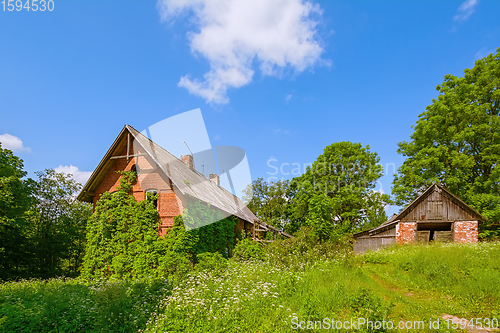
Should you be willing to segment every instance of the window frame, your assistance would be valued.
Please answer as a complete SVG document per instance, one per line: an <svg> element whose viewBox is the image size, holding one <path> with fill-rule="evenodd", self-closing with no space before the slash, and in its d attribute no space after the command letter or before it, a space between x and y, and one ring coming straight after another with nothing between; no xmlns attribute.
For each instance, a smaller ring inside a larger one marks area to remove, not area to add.
<svg viewBox="0 0 500 333"><path fill-rule="evenodd" d="M153 203L158 211L159 209L159 190L155 188L152 188L145 190L145 199L147 199L148 192L149 193L157 194L158 196L158 198L157 199L153 201Z"/></svg>

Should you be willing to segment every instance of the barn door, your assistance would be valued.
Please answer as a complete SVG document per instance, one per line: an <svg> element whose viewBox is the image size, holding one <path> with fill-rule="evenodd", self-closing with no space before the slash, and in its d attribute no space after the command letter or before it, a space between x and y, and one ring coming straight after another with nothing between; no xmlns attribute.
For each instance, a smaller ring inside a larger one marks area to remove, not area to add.
<svg viewBox="0 0 500 333"><path fill-rule="evenodd" d="M451 231L435 231L434 234L434 240L437 242L453 242L453 232Z"/></svg>
<svg viewBox="0 0 500 333"><path fill-rule="evenodd" d="M430 234L430 230L419 230L421 231L416 231L416 238L415 236L416 243L427 243L429 242Z"/></svg>

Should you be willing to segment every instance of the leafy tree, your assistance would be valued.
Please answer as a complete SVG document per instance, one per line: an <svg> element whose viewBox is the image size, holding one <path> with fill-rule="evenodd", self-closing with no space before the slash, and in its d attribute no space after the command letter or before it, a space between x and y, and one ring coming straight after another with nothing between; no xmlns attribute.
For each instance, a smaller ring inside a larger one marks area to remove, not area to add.
<svg viewBox="0 0 500 333"><path fill-rule="evenodd" d="M27 173L23 169L23 161L9 150L2 148L0 143L0 279L5 279L25 275L30 264L31 254L30 244L26 239L26 222L24 218L25 211L29 208L31 200L30 196L32 180L23 180Z"/></svg>
<svg viewBox="0 0 500 333"><path fill-rule="evenodd" d="M29 238L34 247L35 258L32 264L33 275L45 277L53 276L57 274L72 275L77 275L83 257L86 223L92 212L92 205L75 200L75 195L80 191L82 186L74 180L70 174L58 173L50 169L37 173L38 179L33 187L33 203L27 214Z"/></svg>
<svg viewBox="0 0 500 333"><path fill-rule="evenodd" d="M297 228L303 226L314 226L314 232L322 238L326 238L328 234L332 235L364 229L376 223L380 223L386 219L384 207L390 200L389 195L373 192L377 181L382 175L382 167L379 163L379 158L377 154L369 151L369 146L363 147L360 143L340 142L326 147L323 154L319 156L312 166L307 168L306 172L299 177L293 179L290 184L293 197L291 204L291 224Z"/></svg>
<svg viewBox="0 0 500 333"><path fill-rule="evenodd" d="M465 69L463 77L457 77L453 75L445 75L443 83L436 88L439 94L419 117L411 137L411 142L400 142L398 152L407 157L400 169L394 180L393 192L398 205L405 205L415 198L427 187L435 182L443 184L452 192L459 196L485 216L488 220L484 227L500 221L500 88L500 47L496 53L476 61L475 66L471 69Z"/></svg>
<svg viewBox="0 0 500 333"><path fill-rule="evenodd" d="M249 209L260 219L266 223L282 230L288 230L288 203L290 199L289 186L289 180L273 182L266 182L261 178L258 179L249 184L245 190L243 200Z"/></svg>
<svg viewBox="0 0 500 333"><path fill-rule="evenodd" d="M320 240L325 240L329 238L334 233L336 225L334 219L334 203L332 199L328 196L324 194L313 194L309 201L309 211L306 220L306 224L312 227L315 233Z"/></svg>
<svg viewBox="0 0 500 333"><path fill-rule="evenodd" d="M185 231L181 215L176 217L173 229L167 233L164 238L158 235L158 226L159 218L158 213L153 202L157 196L150 196L145 200L137 202L133 196L129 194L137 176L134 172L121 172L120 186L117 191L112 194L108 192L104 193L97 202L95 212L89 220L87 227L87 241L82 273L82 277L87 278L99 277L126 278L138 278L151 276L166 277L189 270L193 241L191 235Z"/></svg>

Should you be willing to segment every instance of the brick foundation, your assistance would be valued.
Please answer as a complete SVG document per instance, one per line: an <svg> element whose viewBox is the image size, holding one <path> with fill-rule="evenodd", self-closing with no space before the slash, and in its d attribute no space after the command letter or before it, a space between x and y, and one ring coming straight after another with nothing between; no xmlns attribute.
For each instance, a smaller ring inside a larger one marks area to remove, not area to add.
<svg viewBox="0 0 500 333"><path fill-rule="evenodd" d="M458 221L454 223L454 241L457 243L478 243L478 221Z"/></svg>
<svg viewBox="0 0 500 333"><path fill-rule="evenodd" d="M408 222L404 223L398 223L396 226L396 240L398 244L413 243L415 239L415 227L416 223L414 222Z"/></svg>

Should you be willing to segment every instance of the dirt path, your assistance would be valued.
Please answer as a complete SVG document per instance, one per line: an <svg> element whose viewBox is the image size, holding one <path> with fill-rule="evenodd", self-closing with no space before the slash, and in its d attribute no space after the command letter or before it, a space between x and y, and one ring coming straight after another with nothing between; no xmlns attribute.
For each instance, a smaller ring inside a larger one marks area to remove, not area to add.
<svg viewBox="0 0 500 333"><path fill-rule="evenodd" d="M398 319L413 319L416 317L441 319L440 323L440 327L454 331L473 333L494 332L500 332L500 329L484 328L479 327L470 325L460 325L461 317L449 314L450 310L459 308L458 303L452 299L452 297L435 291L419 290L409 290L405 287L400 286L388 281L373 269L367 269L365 272L370 278L373 284L365 286L382 297L386 301L394 305L390 314ZM423 331L436 331L427 327ZM470 318L466 318L469 324ZM453 329L452 325L458 328Z"/></svg>

